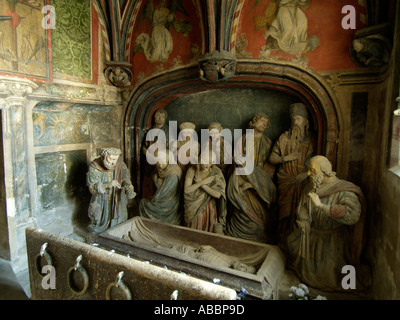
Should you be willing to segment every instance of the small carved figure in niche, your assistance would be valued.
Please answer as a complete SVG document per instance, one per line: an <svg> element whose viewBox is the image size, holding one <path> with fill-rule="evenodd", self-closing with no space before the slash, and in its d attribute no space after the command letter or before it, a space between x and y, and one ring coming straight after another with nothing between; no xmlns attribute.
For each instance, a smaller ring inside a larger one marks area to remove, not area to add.
<svg viewBox="0 0 400 320"><path fill-rule="evenodd" d="M122 87L129 86L131 82L131 78L126 71L122 69L119 67L114 67L110 72L108 77L109 77L110 82L114 85L118 87Z"/></svg>
<svg viewBox="0 0 400 320"><path fill-rule="evenodd" d="M239 176L236 171L232 173L228 183L227 196L233 206L233 211L227 222L226 233L231 236L253 241L272 243L275 241L275 213L276 187L272 181L273 167L269 167L268 160L272 144L271 140L264 135L264 131L269 127L269 119L267 115L263 114L258 114L253 117L249 124L249 128L254 130L252 137L254 139L253 150L247 150L247 144L246 140L250 138L246 134L236 143L241 144L244 155L253 152L254 166L253 171ZM235 163L240 167L244 167L245 163L243 158L236 158Z"/></svg>
<svg viewBox="0 0 400 320"><path fill-rule="evenodd" d="M148 149L152 144L156 143L164 143L160 137L161 131L164 133L165 141L165 149L167 149L169 145L169 127L167 123L168 114L166 110L160 109L155 111L153 119L153 127L150 129L157 129L147 131L142 147L142 163L141 165L143 174L142 183L141 182L142 188L141 193L143 197L148 197L155 193L154 184L152 183L151 174L154 170L154 166L149 164L146 160L146 154Z"/></svg>
<svg viewBox="0 0 400 320"><path fill-rule="evenodd" d="M365 201L361 189L352 183L337 178L336 173L332 171L332 166L328 159L322 156L315 156L308 162L308 173L310 180L303 192L296 214L296 222L297 228L287 237L287 249L289 266L296 271L301 280L314 288L326 290L342 290L341 282L343 277L342 270L343 266L350 264L357 268L357 274L369 282L366 266L359 263L365 240L364 230L365 220ZM358 290L363 287L365 283L359 282L356 286Z"/></svg>
<svg viewBox="0 0 400 320"><path fill-rule="evenodd" d="M277 201L278 207L278 226L277 233L279 246L284 249L287 237L293 230L295 217L294 213L296 209L303 189L307 179L307 161L314 155L313 142L312 136L309 130L308 112L305 105L301 103L294 103L290 107L291 126L289 130L283 133L273 147L269 159L272 164L279 165L277 173L277 179L278 197Z"/></svg>
<svg viewBox="0 0 400 320"><path fill-rule="evenodd" d="M87 184L92 195L90 202L88 213L90 219L90 223L88 227L89 231L96 234L105 231L107 228L112 227L127 220L128 216L127 207L127 199L133 199L136 195L130 177L129 171L125 164L120 158L121 150L114 148L103 148L100 152L100 157L91 162L87 176Z"/></svg>
<svg viewBox="0 0 400 320"><path fill-rule="evenodd" d="M159 161L155 164L156 168L153 172L151 176L156 187L156 191L154 195L140 200L139 205L139 210L140 216L180 226L182 218L179 210L180 204L181 185L182 171L178 165L169 163L169 159L174 156L168 154L171 153L167 150L166 152L162 151L158 151L157 155L158 159L162 159L166 161Z"/></svg>
<svg viewBox="0 0 400 320"><path fill-rule="evenodd" d="M178 140L173 141L171 144L170 149L177 157L177 161L182 170L183 174L185 174L189 167L193 164L197 164L198 162L200 151L200 145L197 138L197 134L195 130L196 127L194 123L189 122L185 122L179 125L180 134L179 135Z"/></svg>
<svg viewBox="0 0 400 320"><path fill-rule="evenodd" d="M223 129L222 125L218 122L214 122L209 124L208 129L210 133L210 136L207 142L208 149L210 152L214 152L216 156L216 160L215 164L221 169L224 174L224 177L227 178L227 168L232 162L232 146L230 142L225 140L222 133Z"/></svg>
<svg viewBox="0 0 400 320"><path fill-rule="evenodd" d="M185 179L184 192L185 226L196 229L222 234L226 223L226 198L225 194L226 184L222 171L214 164L216 160L215 153L211 153L207 163L201 163L190 167L187 171ZM209 153L207 149L205 152Z"/></svg>
<svg viewBox="0 0 400 320"><path fill-rule="evenodd" d="M372 38L360 38L354 40L351 48L354 52L356 58L362 66L367 66L376 67L384 65L388 63L390 59L390 53L388 49L387 45L384 41Z"/></svg>

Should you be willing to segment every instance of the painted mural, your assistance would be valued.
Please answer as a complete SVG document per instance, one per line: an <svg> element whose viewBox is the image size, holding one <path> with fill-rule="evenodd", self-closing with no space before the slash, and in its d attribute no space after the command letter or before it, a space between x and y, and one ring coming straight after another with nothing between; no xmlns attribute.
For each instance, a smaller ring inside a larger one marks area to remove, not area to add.
<svg viewBox="0 0 400 320"><path fill-rule="evenodd" d="M0 73L27 77L39 81L46 82L51 81L51 62L48 41L50 36L49 29L42 28L42 23L44 16L42 9L45 4L44 0L0 0Z"/></svg>
<svg viewBox="0 0 400 320"><path fill-rule="evenodd" d="M139 80L155 72L159 72L165 70L189 63L192 59L200 54L201 50L201 37L196 9L192 1L174 0L153 0L146 1L141 11L132 39L134 46L131 56L132 62L134 66L134 78Z"/></svg>
<svg viewBox="0 0 400 320"><path fill-rule="evenodd" d="M34 146L47 146L69 144L73 144L101 142L112 142L111 134L112 110L112 106L94 106L77 104L70 106L54 103L41 103L33 109L33 130Z"/></svg>
<svg viewBox="0 0 400 320"><path fill-rule="evenodd" d="M266 45L262 47L263 55L267 50L279 49L285 52L296 54L313 51L319 44L319 38L315 36L308 37L308 19L304 12L310 5L313 0L279 0L276 2L270 2L266 7L264 16L256 16L254 20L256 30L266 30L263 36L266 41Z"/></svg>
<svg viewBox="0 0 400 320"><path fill-rule="evenodd" d="M358 11L356 29L342 29L342 8L345 4L341 1L333 0L318 1L306 0L255 0L253 1L245 1L242 11L247 13L242 16L239 26L235 48L237 58L289 61L305 67L311 68L318 72L324 71L359 68L351 59L349 49L356 31L366 26L365 15L365 8L360 1L354 0L346 1L346 4L353 5Z"/></svg>
<svg viewBox="0 0 400 320"><path fill-rule="evenodd" d="M151 34L142 33L137 37L136 42L135 52L139 51L143 52L149 62L164 62L168 60L169 56L173 49L173 41L172 36L169 30L171 26L178 32L179 32L186 36L191 31L192 27L191 23L184 19L177 20L176 15L178 11L186 15L187 14L180 0L172 0L170 5L168 8L166 0L161 0L155 8L154 5L153 0L151 0L146 3L142 17L144 17L150 21L152 25L152 29Z"/></svg>

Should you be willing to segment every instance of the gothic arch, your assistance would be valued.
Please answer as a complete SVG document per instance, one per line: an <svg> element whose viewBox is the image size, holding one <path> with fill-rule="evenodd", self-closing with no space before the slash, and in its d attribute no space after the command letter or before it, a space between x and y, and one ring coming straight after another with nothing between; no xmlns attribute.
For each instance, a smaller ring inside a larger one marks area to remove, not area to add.
<svg viewBox="0 0 400 320"><path fill-rule="evenodd" d="M124 119L124 133L125 158L134 176L139 177L140 167L140 151L145 132L151 125L151 117L155 110L164 108L172 101L183 96L214 89L242 88L275 90L295 96L307 105L313 121L314 129L318 134L317 143L318 153L327 156L336 168L338 153L339 129L343 120L336 99L329 86L317 75L293 65L274 63L264 63L253 61L239 61L237 75L224 82L213 84L200 80L198 74L198 66L194 66L162 73L147 79L136 85L129 98Z"/></svg>

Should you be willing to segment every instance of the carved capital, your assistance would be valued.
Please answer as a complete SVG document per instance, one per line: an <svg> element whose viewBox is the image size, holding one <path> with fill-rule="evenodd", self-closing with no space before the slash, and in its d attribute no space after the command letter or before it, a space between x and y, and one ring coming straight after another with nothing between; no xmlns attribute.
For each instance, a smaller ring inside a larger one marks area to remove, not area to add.
<svg viewBox="0 0 400 320"><path fill-rule="evenodd" d="M106 67L104 71L105 76L108 81L113 85L120 88L130 86L133 76L131 69L132 65L130 63L121 61L110 61L106 63Z"/></svg>
<svg viewBox="0 0 400 320"><path fill-rule="evenodd" d="M213 51L202 56L198 59L200 71L199 72L200 78L203 80L214 83L227 80L235 74L236 68L236 59L235 55L230 52L226 51Z"/></svg>
<svg viewBox="0 0 400 320"><path fill-rule="evenodd" d="M32 93L34 89L38 88L38 85L31 81L26 79L12 78L10 77L0 76L0 96L2 96L9 105L19 105L21 106L25 104L27 96L28 96Z"/></svg>

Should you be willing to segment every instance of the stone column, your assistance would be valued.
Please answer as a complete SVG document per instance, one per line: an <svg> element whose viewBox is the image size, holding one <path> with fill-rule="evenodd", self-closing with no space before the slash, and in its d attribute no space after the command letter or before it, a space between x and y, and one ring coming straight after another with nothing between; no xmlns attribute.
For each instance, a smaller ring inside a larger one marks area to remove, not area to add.
<svg viewBox="0 0 400 320"><path fill-rule="evenodd" d="M25 234L26 227L35 225L35 220L32 216L32 206L31 197L34 180L30 179L31 174L27 171L35 169L28 165L31 161L29 151L32 147L29 141L32 140L32 132L28 132L27 127L27 119L31 118L31 108L27 108L28 102L27 97L38 87L34 82L25 79L6 77L0 76L0 107L3 117L3 130L2 134L4 151L6 204L7 220L11 262L16 273L23 270L27 265Z"/></svg>

